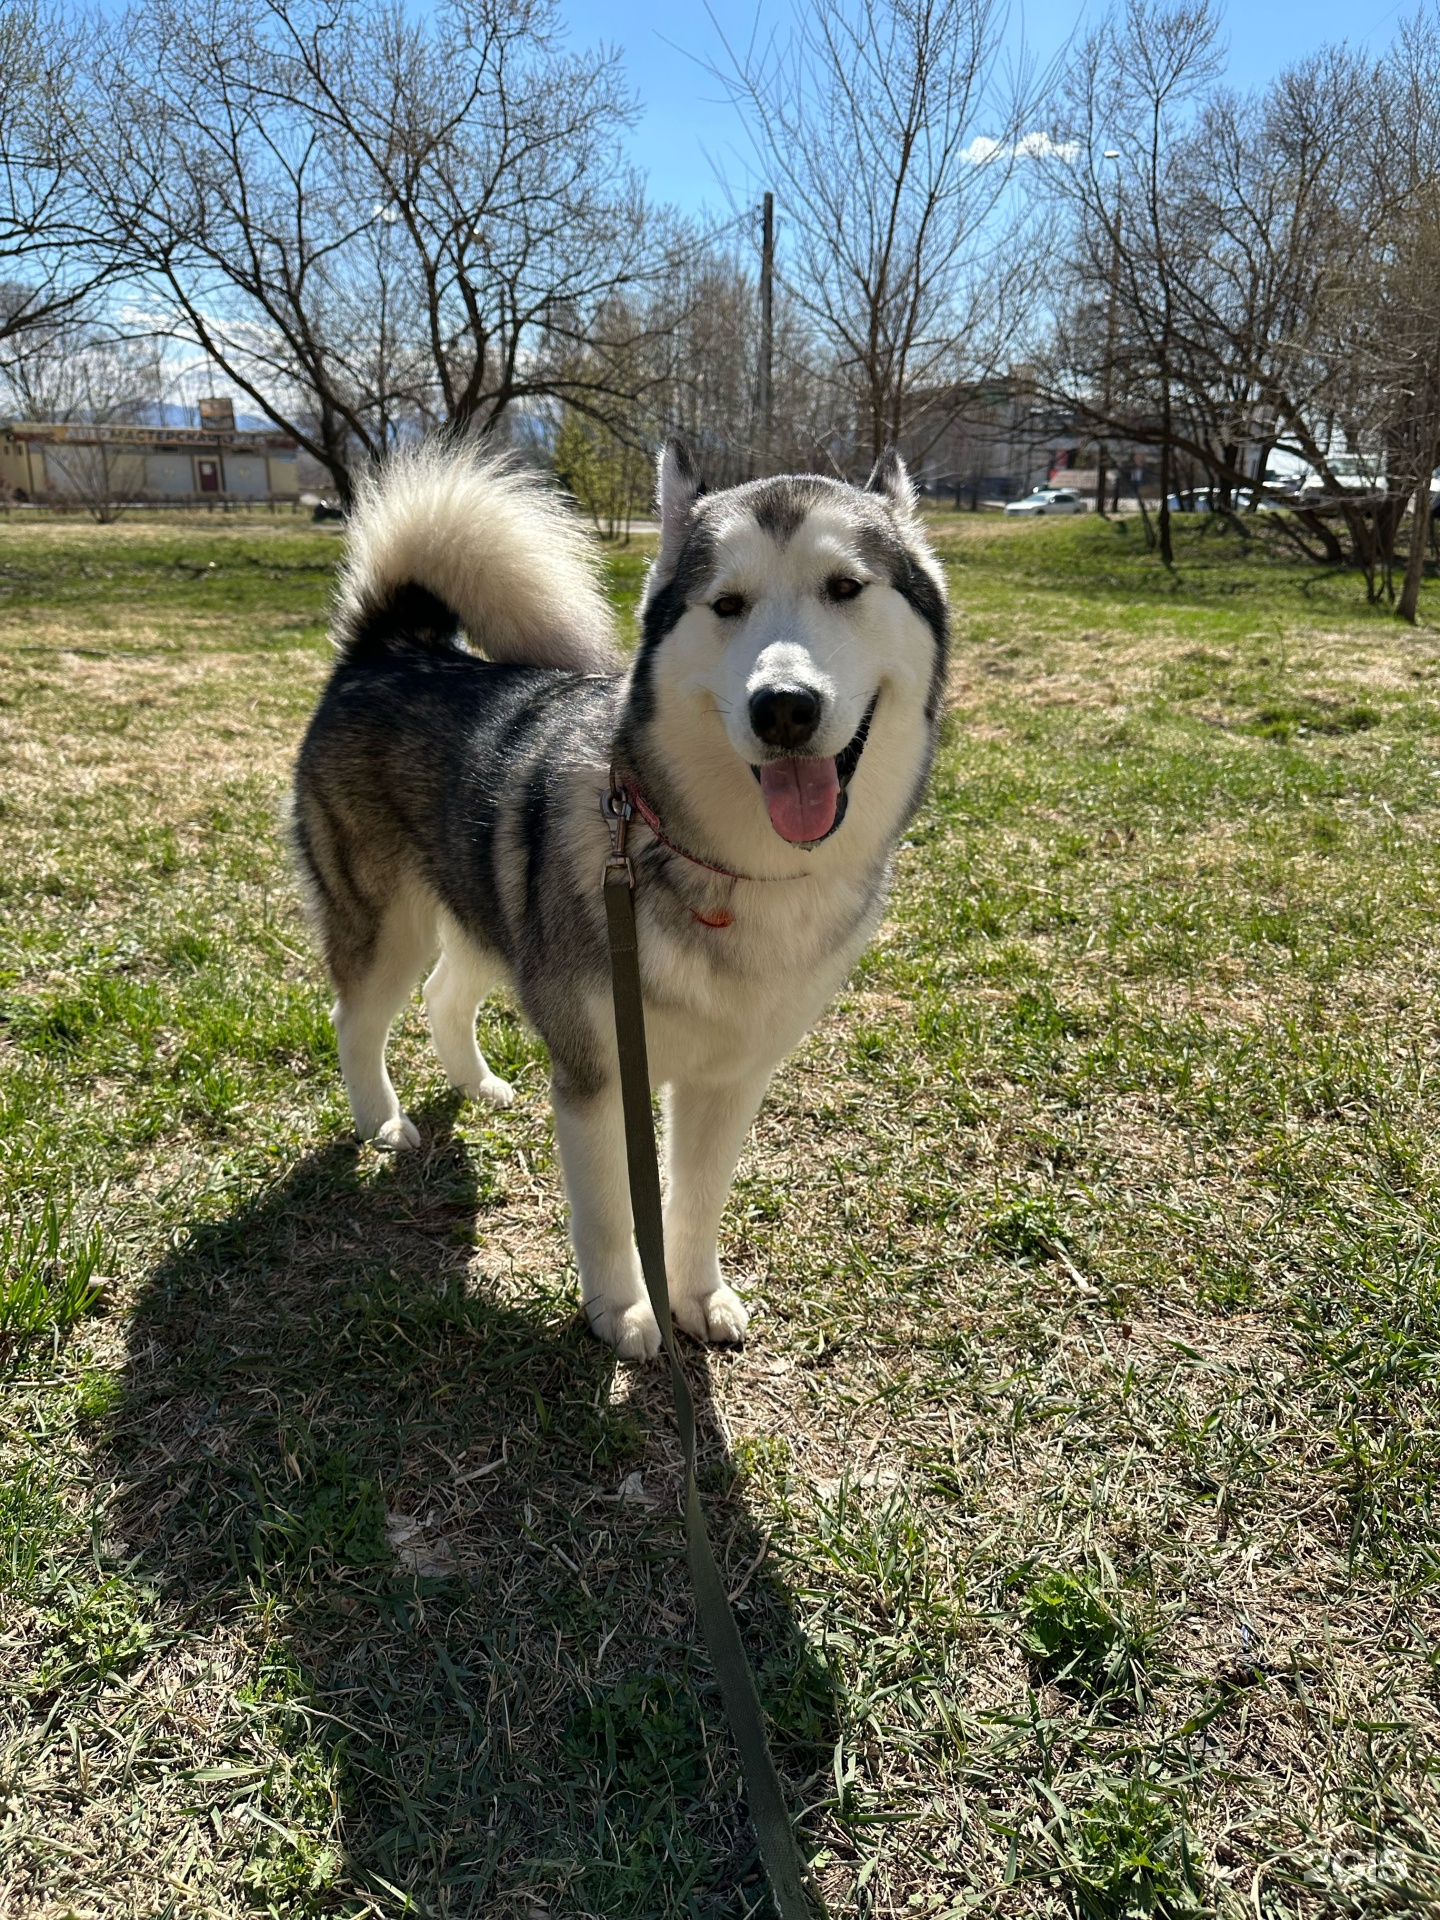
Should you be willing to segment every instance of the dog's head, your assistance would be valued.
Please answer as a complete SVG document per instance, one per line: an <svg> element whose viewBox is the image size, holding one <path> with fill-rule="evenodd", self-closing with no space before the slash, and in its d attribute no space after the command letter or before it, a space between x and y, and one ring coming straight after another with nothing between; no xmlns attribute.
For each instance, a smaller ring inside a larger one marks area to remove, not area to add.
<svg viewBox="0 0 1440 1920"><path fill-rule="evenodd" d="M661 726L667 760L688 755L678 774L693 809L696 781L729 773L744 780L755 825L805 849L839 833L854 794L877 783L866 776L866 761L903 756L902 787L914 788L925 770L943 682L949 623L943 577L917 521L913 489L898 455L882 456L864 490L818 476L785 476L706 495L686 448L672 440L659 462L660 547L642 603L642 642L631 690L636 719ZM915 796L909 790L888 796L885 812L907 811ZM734 777L719 782L734 795Z"/></svg>

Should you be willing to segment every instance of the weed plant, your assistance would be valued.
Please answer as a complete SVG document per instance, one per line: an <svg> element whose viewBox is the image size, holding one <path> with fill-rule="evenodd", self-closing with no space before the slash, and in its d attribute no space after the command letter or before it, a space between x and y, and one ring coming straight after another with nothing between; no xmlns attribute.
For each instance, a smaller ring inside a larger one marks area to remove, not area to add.
<svg viewBox="0 0 1440 1920"><path fill-rule="evenodd" d="M1027 1568L1011 1583L1019 1587L1017 1608L1023 1647L1042 1677L1060 1687L1073 1689L1103 1705L1124 1704L1143 1711L1154 1633L1135 1622L1122 1596L1089 1569L1074 1573L1053 1569Z"/></svg>

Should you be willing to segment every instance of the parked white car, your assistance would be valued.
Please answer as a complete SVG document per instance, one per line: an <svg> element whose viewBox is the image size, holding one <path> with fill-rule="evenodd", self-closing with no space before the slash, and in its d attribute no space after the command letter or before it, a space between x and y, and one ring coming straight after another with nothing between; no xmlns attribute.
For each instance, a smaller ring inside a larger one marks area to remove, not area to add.
<svg viewBox="0 0 1440 1920"><path fill-rule="evenodd" d="M1341 495L1360 501L1384 500L1387 488L1383 455L1366 458L1352 454L1336 453L1329 456L1328 466ZM1335 500L1338 496L1329 490L1319 472L1309 469L1298 490L1297 501L1302 507L1313 508Z"/></svg>
<svg viewBox="0 0 1440 1920"><path fill-rule="evenodd" d="M1075 514L1086 512L1086 504L1074 489L1044 487L1035 489L1030 495L1007 504L1004 510L1007 515L1022 515L1031 516L1055 514Z"/></svg>

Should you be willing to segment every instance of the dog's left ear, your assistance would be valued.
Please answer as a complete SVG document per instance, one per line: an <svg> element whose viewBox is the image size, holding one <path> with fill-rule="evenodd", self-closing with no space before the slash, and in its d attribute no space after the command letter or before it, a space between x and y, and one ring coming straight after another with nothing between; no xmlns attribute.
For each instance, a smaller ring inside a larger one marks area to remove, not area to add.
<svg viewBox="0 0 1440 1920"><path fill-rule="evenodd" d="M886 447L877 460L863 490L882 495L897 515L906 518L913 516L917 503L917 496L904 463L897 449L892 445Z"/></svg>
<svg viewBox="0 0 1440 1920"><path fill-rule="evenodd" d="M655 567L656 579L665 580L673 573L683 546L692 508L700 490L700 474L688 446L679 436L670 436L664 445L657 463L657 507L660 526L660 545Z"/></svg>

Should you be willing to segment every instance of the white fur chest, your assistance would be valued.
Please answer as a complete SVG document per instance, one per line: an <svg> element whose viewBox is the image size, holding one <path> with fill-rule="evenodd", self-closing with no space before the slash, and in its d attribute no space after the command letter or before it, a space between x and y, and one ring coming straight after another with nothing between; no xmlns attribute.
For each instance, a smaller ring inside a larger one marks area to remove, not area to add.
<svg viewBox="0 0 1440 1920"><path fill-rule="evenodd" d="M652 1075L660 1083L683 1071L724 1078L773 1062L795 1046L843 981L871 935L883 908L884 886L862 887L851 882L799 880L773 885L716 883L700 911L731 916L729 925L708 926L698 921L678 934L637 900Z"/></svg>

